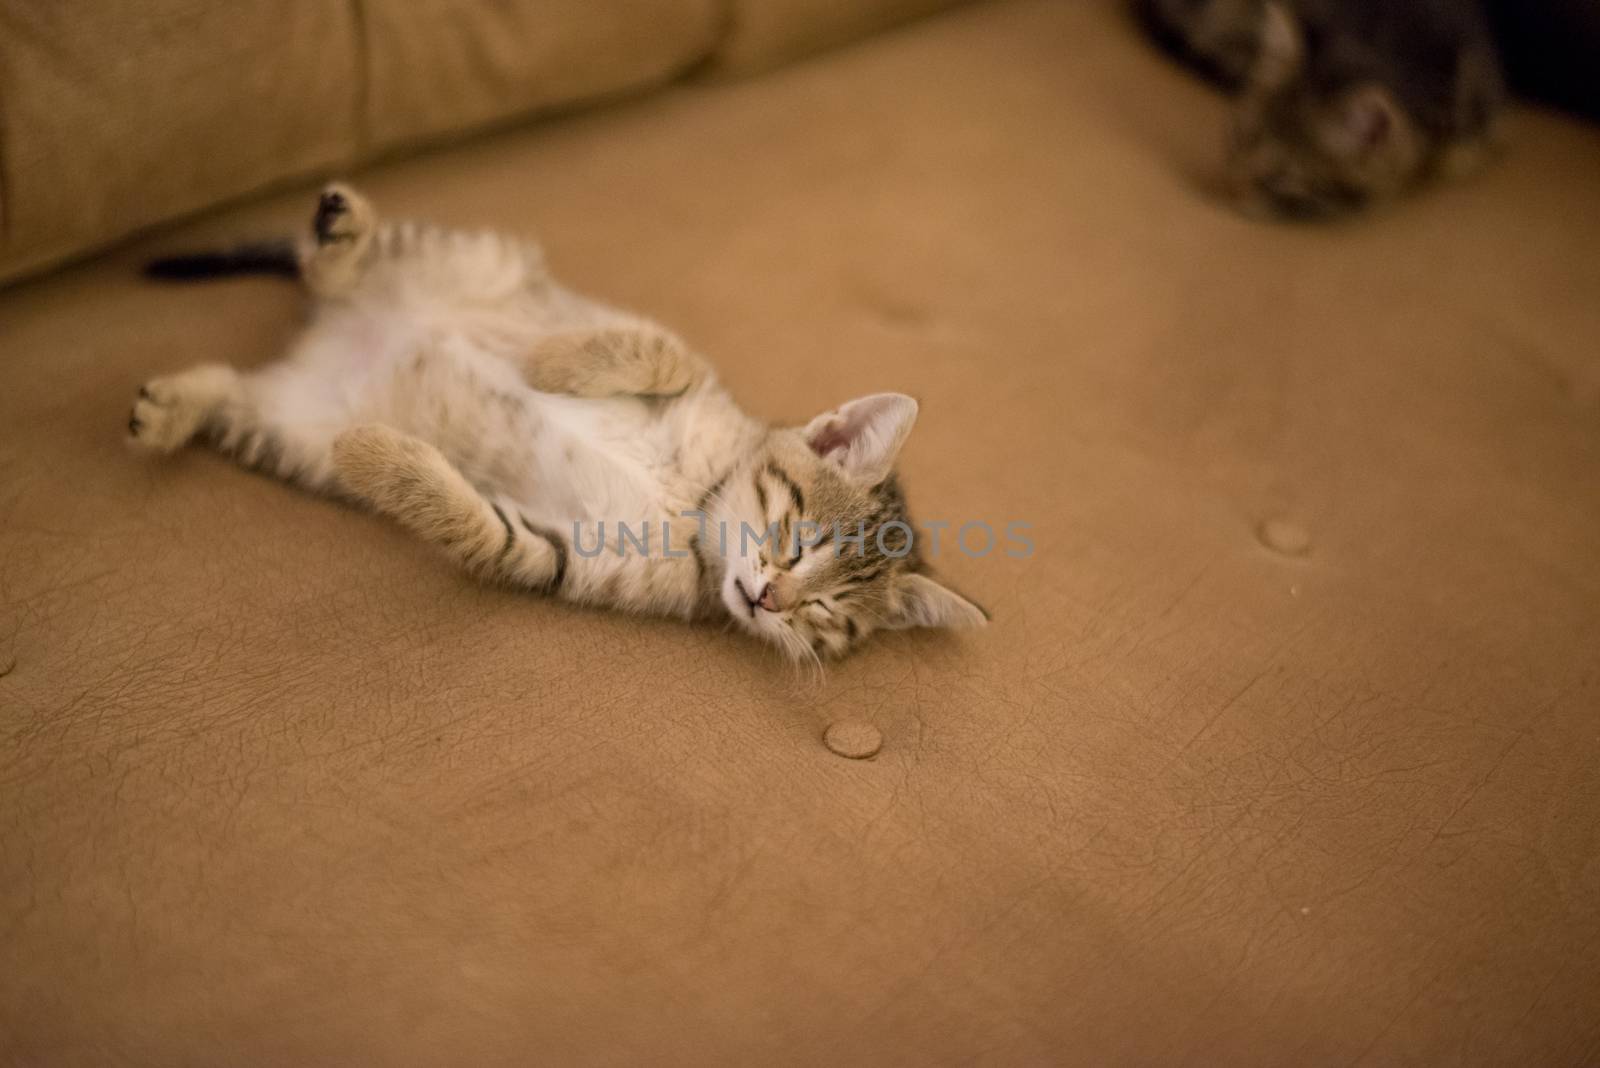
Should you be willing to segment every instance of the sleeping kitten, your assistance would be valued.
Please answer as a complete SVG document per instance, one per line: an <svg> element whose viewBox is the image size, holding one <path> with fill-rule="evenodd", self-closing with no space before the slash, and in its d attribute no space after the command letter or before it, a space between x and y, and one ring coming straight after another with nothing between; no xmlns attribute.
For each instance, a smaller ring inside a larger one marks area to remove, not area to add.
<svg viewBox="0 0 1600 1068"><path fill-rule="evenodd" d="M1492 148L1505 94L1500 64L1484 12L1474 0L1140 0L1140 11L1162 40L1222 83L1240 86L1227 167L1230 191L1245 210L1293 218L1322 218L1354 212L1390 199L1435 176L1461 176L1480 167Z"/></svg>
<svg viewBox="0 0 1600 1068"><path fill-rule="evenodd" d="M864 396L792 429L767 427L743 414L706 363L660 325L572 293L551 279L537 246L497 236L380 222L371 205L349 188L334 185L321 196L309 237L300 244L158 261L150 273L168 278L269 271L298 274L317 302L311 323L282 359L250 373L213 363L152 380L140 389L128 424L132 442L155 453L170 453L197 437L245 465L314 491L355 500L395 519L478 577L586 603L686 618L725 617L799 661L842 655L878 628L982 626L986 613L930 576L917 551L893 463L917 416L917 402L898 393Z"/></svg>

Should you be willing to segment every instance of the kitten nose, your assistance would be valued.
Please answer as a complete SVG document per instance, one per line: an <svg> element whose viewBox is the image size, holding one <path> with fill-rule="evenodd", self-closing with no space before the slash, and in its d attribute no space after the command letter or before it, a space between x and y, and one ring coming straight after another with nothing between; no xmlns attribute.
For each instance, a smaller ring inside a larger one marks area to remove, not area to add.
<svg viewBox="0 0 1600 1068"><path fill-rule="evenodd" d="M770 612L778 612L775 587L769 582L762 589L756 600L760 607Z"/></svg>

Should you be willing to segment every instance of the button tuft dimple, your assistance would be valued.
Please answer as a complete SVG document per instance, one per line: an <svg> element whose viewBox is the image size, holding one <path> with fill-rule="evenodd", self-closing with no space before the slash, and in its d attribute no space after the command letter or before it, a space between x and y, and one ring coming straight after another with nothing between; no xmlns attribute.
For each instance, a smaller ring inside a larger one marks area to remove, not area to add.
<svg viewBox="0 0 1600 1068"><path fill-rule="evenodd" d="M824 741L828 748L837 755L851 759L866 759L878 754L882 744L882 736L878 729L870 724L856 720L842 720L829 726L824 735Z"/></svg>
<svg viewBox="0 0 1600 1068"><path fill-rule="evenodd" d="M1311 539L1308 531L1299 525L1289 520L1281 518L1269 518L1261 523L1257 530L1257 537L1264 546L1276 552L1290 556L1306 556L1311 548Z"/></svg>

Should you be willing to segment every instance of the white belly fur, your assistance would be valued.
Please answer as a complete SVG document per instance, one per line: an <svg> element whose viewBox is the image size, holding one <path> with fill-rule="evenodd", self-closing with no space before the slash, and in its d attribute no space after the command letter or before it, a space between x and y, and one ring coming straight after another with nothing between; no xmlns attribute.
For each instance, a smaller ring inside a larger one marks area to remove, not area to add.
<svg viewBox="0 0 1600 1068"><path fill-rule="evenodd" d="M565 529L605 521L609 532L617 522L656 524L694 506L697 488L715 479L716 450L727 446L725 434L706 431L725 422L732 403L714 383L670 402L629 398L589 399L543 393L529 388L514 365L494 350L528 345L574 321L587 325L621 314L562 295L565 315L521 317L509 325L502 316L480 333L456 311L448 325L430 320L425 303L411 315L396 315L392 305L370 309L358 304L326 309L285 360L260 372L258 403L307 435L329 443L347 428L368 423L386 424L434 444L483 492L510 497L532 521Z"/></svg>

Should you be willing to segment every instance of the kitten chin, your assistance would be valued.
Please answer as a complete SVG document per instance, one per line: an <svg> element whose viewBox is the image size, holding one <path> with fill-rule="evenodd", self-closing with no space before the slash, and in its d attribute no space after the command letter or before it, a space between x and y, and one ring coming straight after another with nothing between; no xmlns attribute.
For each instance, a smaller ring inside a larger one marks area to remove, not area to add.
<svg viewBox="0 0 1600 1068"><path fill-rule="evenodd" d="M917 415L917 402L902 394L875 393L823 413L802 428L771 430L743 412L694 350L660 324L566 290L553 279L537 246L520 238L388 221L355 189L338 184L323 190L307 230L294 242L167 259L152 269L157 277L189 279L264 270L299 278L319 307L279 360L248 371L210 364L151 379L139 389L126 422L131 446L160 456L201 441L256 471L366 507L395 521L478 579L589 605L688 619L723 613L797 662L844 654L877 628L975 626L985 618L977 607L921 572L893 465ZM837 555L815 542L816 530L858 531L855 553ZM695 515L707 515L717 527L696 529Z"/></svg>

